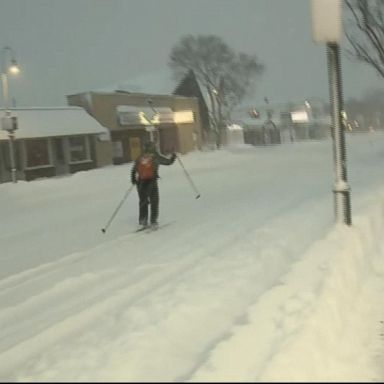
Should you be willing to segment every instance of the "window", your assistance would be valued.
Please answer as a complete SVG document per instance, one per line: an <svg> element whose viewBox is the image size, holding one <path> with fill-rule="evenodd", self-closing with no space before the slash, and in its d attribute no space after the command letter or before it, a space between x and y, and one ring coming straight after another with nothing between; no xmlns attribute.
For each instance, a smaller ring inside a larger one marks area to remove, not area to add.
<svg viewBox="0 0 384 384"><path fill-rule="evenodd" d="M48 143L48 139L35 139L26 141L26 145L27 167L34 167L45 166L50 165L50 161Z"/></svg>
<svg viewBox="0 0 384 384"><path fill-rule="evenodd" d="M90 160L89 149L88 138L84 136L78 136L74 137L70 137L69 140L69 146L70 162L72 163L79 162L88 161Z"/></svg>

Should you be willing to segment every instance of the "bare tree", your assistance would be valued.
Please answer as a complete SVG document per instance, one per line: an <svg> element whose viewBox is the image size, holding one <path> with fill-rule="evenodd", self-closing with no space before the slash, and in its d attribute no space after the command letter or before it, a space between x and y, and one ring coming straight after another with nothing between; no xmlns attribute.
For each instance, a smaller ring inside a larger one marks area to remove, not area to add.
<svg viewBox="0 0 384 384"><path fill-rule="evenodd" d="M216 145L220 147L222 131L230 119L230 115L234 107L240 103L243 99L253 91L255 84L256 75L261 74L264 68L256 57L242 53L236 54L220 37L213 35L201 35L195 36L189 35L182 38L173 48L170 55L169 64L178 79L185 75L191 69L203 88L202 91L206 93L209 99L210 124L216 135Z"/></svg>
<svg viewBox="0 0 384 384"><path fill-rule="evenodd" d="M353 57L373 67L380 76L384 77L384 0L345 0L345 4L349 12L345 25L345 31L346 37L350 44L349 54Z"/></svg>

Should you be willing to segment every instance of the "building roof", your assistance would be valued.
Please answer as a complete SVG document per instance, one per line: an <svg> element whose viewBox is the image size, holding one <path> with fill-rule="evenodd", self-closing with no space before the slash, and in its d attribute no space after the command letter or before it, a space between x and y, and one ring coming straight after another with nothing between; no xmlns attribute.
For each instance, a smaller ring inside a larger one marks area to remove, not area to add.
<svg viewBox="0 0 384 384"><path fill-rule="evenodd" d="M76 135L99 134L108 134L108 129L104 127L93 118L83 108L77 107L64 107L60 108L15 108L11 110L13 116L17 116L18 128L15 132L15 139L27 139L49 137L71 136ZM0 140L8 140L8 132L0 129ZM0 116L4 115L4 110L0 110Z"/></svg>
<svg viewBox="0 0 384 384"><path fill-rule="evenodd" d="M177 81L173 79L172 75L169 71L161 70L136 76L126 81L100 89L94 90L92 91L97 92L118 92L141 93L161 95L171 95L177 86L178 85Z"/></svg>
<svg viewBox="0 0 384 384"><path fill-rule="evenodd" d="M263 126L268 119L268 110L273 111L271 120L276 124L279 125L286 121L281 114L290 115L294 123L306 123L323 125L327 125L331 124L331 116L325 111L324 102L320 99L310 98L309 101L310 108L306 107L306 101L299 101L280 103L276 103L254 107L253 105L243 105L236 108L232 114L232 120L245 126L259 127ZM250 111L257 111L257 118L251 116ZM314 114L310 110L314 108L318 111Z"/></svg>

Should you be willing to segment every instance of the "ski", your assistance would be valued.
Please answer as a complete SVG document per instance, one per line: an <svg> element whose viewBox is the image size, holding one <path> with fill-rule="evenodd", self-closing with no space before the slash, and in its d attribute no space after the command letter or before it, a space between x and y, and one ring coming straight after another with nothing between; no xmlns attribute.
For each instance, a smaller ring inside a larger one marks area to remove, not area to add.
<svg viewBox="0 0 384 384"><path fill-rule="evenodd" d="M142 232L148 230L149 227L141 227L143 228L139 228L134 231L134 233Z"/></svg>
<svg viewBox="0 0 384 384"><path fill-rule="evenodd" d="M168 223L161 224L156 227L152 227L150 226L139 228L134 231L134 233L141 233L139 232L150 233L155 232L162 228L163 228L172 224L174 222L166 222Z"/></svg>

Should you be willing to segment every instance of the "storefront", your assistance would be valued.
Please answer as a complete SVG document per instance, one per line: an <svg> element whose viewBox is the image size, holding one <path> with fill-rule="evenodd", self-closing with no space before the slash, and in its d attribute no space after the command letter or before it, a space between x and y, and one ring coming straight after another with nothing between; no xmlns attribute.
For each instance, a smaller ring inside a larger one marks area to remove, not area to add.
<svg viewBox="0 0 384 384"><path fill-rule="evenodd" d="M187 97L175 95L153 95L141 93L106 92L89 92L85 93L67 96L69 105L81 106L101 124L109 129L113 148L113 163L117 164L129 162L135 160L140 153L143 141L150 139L156 143L160 152L165 154L176 151L182 153L186 153L201 148L202 134L198 100L196 97Z"/></svg>
<svg viewBox="0 0 384 384"><path fill-rule="evenodd" d="M98 123L81 108L66 107L46 109L41 108L19 109L12 110L12 114L18 118L18 128L15 132L14 146L15 160L18 180L31 180L43 177L49 177L66 174L110 164L112 160L111 144L108 131ZM8 133L0 130L0 182L6 182L11 180L11 156Z"/></svg>

